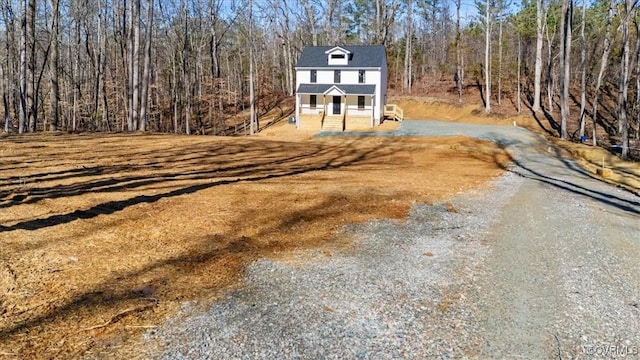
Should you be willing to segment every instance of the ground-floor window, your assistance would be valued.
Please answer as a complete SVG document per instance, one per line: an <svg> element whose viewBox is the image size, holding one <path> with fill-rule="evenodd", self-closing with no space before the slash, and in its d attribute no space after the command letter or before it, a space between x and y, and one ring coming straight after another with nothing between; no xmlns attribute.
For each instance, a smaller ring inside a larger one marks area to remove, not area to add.
<svg viewBox="0 0 640 360"><path fill-rule="evenodd" d="M365 107L365 97L363 96L358 96L357 100L358 104L358 108L359 110L363 110Z"/></svg>
<svg viewBox="0 0 640 360"><path fill-rule="evenodd" d="M317 95L310 95L310 108L315 109L317 105Z"/></svg>

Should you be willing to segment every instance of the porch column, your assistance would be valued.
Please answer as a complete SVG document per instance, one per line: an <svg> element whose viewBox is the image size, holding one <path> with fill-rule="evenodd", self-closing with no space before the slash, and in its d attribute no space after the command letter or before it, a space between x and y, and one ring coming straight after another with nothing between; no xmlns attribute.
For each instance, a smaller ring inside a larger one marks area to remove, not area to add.
<svg viewBox="0 0 640 360"><path fill-rule="evenodd" d="M323 94L323 106L321 118L320 123L321 121L321 128L322 128L325 117L327 112L326 103L326 94Z"/></svg>
<svg viewBox="0 0 640 360"><path fill-rule="evenodd" d="M296 123L296 129L299 129L300 125L300 94L298 93L296 93L296 107L295 111Z"/></svg>
<svg viewBox="0 0 640 360"><path fill-rule="evenodd" d="M375 111L375 98L372 94L370 97L371 103L371 127L372 129L375 125L375 119L374 115Z"/></svg>
<svg viewBox="0 0 640 360"><path fill-rule="evenodd" d="M345 94L343 98L344 100L344 112L342 128L343 132L346 128L347 114L347 106L348 108L347 99L347 95Z"/></svg>
<svg viewBox="0 0 640 360"><path fill-rule="evenodd" d="M346 119L347 113L347 96L346 93L343 97L344 107L344 116Z"/></svg>

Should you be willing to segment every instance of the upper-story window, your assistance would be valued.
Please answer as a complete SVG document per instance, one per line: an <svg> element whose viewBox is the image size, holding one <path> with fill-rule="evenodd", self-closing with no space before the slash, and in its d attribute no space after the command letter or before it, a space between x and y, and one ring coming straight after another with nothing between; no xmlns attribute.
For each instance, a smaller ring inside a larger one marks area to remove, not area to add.
<svg viewBox="0 0 640 360"><path fill-rule="evenodd" d="M334 70L334 83L340 83L341 81L341 71L339 70Z"/></svg>
<svg viewBox="0 0 640 360"><path fill-rule="evenodd" d="M365 74L365 70L359 70L358 79L358 83L363 84L365 83L366 79Z"/></svg>
<svg viewBox="0 0 640 360"><path fill-rule="evenodd" d="M331 54L331 59L343 59L345 58L345 54Z"/></svg>
<svg viewBox="0 0 640 360"><path fill-rule="evenodd" d="M316 83L317 81L317 70L311 70L310 73L310 83Z"/></svg>

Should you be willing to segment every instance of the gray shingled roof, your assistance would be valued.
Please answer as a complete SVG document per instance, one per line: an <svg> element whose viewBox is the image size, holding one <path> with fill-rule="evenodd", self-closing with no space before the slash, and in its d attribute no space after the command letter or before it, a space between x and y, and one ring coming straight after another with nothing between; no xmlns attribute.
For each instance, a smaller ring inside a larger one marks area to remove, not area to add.
<svg viewBox="0 0 640 360"><path fill-rule="evenodd" d="M373 95L375 92L376 85L348 84L300 84L297 90L297 94L323 94L332 87L335 86L341 90L346 94L353 95Z"/></svg>
<svg viewBox="0 0 640 360"><path fill-rule="evenodd" d="M360 45L356 46L339 46L342 48L351 52L352 56L347 65L328 65L326 51L336 47L337 46L308 46L304 47L301 55L296 65L296 68L320 68L324 67L333 68L365 68L380 67L385 63L386 53L384 46L369 46Z"/></svg>

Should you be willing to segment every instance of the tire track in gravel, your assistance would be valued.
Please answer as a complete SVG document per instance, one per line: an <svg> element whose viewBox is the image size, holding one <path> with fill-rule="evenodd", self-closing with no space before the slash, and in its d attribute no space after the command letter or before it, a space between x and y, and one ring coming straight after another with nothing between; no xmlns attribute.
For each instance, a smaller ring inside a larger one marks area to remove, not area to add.
<svg viewBox="0 0 640 360"><path fill-rule="evenodd" d="M483 345L480 352L482 358L576 358L591 357L606 358L622 356L640 357L640 200L637 195L599 181L540 137L519 129L433 122L409 125L409 130L417 126L420 132L441 135L458 134L496 141L514 153L514 164L511 171L524 179L521 185L502 210L502 216L491 229L485 241L490 250L481 270L473 300Z"/></svg>
<svg viewBox="0 0 640 360"><path fill-rule="evenodd" d="M473 328L480 329L481 349L470 348L470 354L484 358L551 358L612 357L628 355L640 358L640 196L602 182L581 168L543 138L520 128L440 122L407 121L391 136L433 136L462 135L498 142L515 156L511 171L523 178L522 184L501 211L502 215L484 238L490 253L482 265L474 290L467 293L475 313Z"/></svg>

